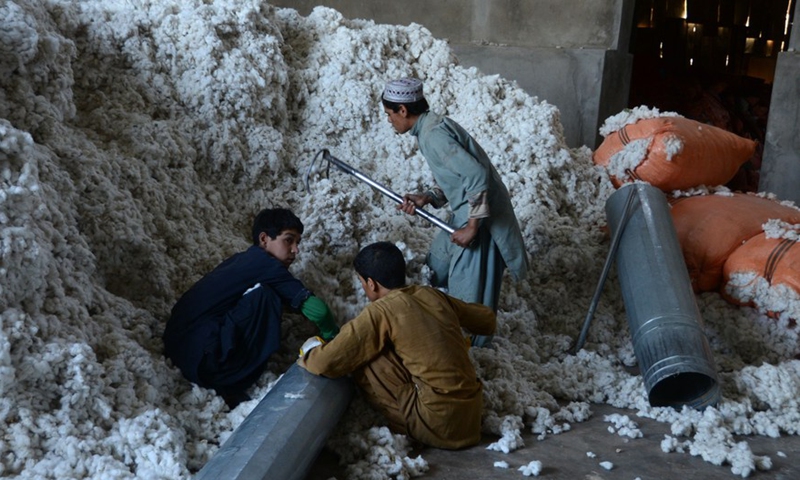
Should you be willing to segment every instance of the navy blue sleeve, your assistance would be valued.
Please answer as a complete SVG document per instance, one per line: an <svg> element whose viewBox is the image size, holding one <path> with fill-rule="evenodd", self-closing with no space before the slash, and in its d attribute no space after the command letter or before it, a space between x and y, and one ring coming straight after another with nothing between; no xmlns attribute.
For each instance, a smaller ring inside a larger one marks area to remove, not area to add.
<svg viewBox="0 0 800 480"><path fill-rule="evenodd" d="M277 293L285 304L297 310L311 293L300 280L293 276L283 264L257 246L252 246L245 251L231 256L202 278L181 297L172 310L172 320L187 325L197 318L223 314L235 305L247 289L259 283L264 287L270 287Z"/></svg>
<svg viewBox="0 0 800 480"><path fill-rule="evenodd" d="M289 305L295 309L300 309L302 304L312 293L306 288L302 282L289 272L288 268L268 254L264 253L271 260L270 265L266 272L262 275L258 281L264 287L271 287L283 299L284 303Z"/></svg>

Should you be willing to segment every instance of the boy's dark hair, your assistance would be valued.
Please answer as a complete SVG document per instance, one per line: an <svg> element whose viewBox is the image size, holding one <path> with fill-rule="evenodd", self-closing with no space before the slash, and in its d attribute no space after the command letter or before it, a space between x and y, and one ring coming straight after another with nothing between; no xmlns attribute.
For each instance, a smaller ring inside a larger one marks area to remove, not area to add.
<svg viewBox="0 0 800 480"><path fill-rule="evenodd" d="M300 219L289 210L284 208L276 208L274 209L265 209L259 212L254 220L252 228L252 235L253 245L259 245L259 236L261 232L265 232L270 238L275 239L281 232L291 229L295 230L302 235L304 227Z"/></svg>
<svg viewBox="0 0 800 480"><path fill-rule="evenodd" d="M379 283L387 289L393 289L405 286L405 270L406 266L404 258L399 248L389 242L377 242L364 247L357 255L353 263L355 270L364 280L371 278Z"/></svg>
<svg viewBox="0 0 800 480"><path fill-rule="evenodd" d="M429 105L426 99L424 98L415 102L409 103L402 103L404 104L389 101L382 97L381 101L382 101L383 106L395 112L399 110L400 105L405 105L407 110L409 114L414 115L421 115L421 114L429 111Z"/></svg>

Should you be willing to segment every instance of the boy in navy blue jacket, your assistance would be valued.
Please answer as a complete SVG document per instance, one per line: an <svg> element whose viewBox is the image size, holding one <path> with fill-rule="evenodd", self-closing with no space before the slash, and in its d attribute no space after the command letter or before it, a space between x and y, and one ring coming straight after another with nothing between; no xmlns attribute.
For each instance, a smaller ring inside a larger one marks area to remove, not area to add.
<svg viewBox="0 0 800 480"><path fill-rule="evenodd" d="M303 283L291 274L288 268L295 259L304 228L300 219L287 209L264 209L257 215L252 228L253 245L246 250L229 257L190 288L174 306L163 335L165 354L181 371L187 379L203 387L216 389L231 409L248 398L246 391L262 373L268 359L280 346L282 308L287 306L299 311L319 328L321 336L327 340L335 336L339 329L327 305L306 288Z"/></svg>

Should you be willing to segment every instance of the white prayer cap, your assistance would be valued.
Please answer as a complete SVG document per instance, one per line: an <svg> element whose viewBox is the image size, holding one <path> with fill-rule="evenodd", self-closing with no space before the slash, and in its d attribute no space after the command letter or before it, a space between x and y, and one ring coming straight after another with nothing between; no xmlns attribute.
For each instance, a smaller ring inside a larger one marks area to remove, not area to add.
<svg viewBox="0 0 800 480"><path fill-rule="evenodd" d="M421 80L414 78L405 78L390 81L386 84L382 98L390 102L405 104L415 102L424 99L423 90L423 85Z"/></svg>

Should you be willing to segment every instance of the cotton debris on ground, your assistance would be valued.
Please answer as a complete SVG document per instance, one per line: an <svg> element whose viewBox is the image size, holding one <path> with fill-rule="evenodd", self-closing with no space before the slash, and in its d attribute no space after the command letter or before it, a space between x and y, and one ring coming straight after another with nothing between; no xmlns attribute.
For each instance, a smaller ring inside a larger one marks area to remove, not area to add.
<svg viewBox="0 0 800 480"><path fill-rule="evenodd" d="M632 420L626 415L613 414L609 415L604 415L604 421L614 424L608 427L608 431L611 433L615 433L621 436L632 438L641 438L643 435L636 422Z"/></svg>
<svg viewBox="0 0 800 480"><path fill-rule="evenodd" d="M539 476L542 470L542 465L541 461L535 460L530 462L526 465L519 467L518 470L525 476Z"/></svg>
<svg viewBox="0 0 800 480"><path fill-rule="evenodd" d="M396 26L346 19L332 9L318 7L307 17L254 0L115 1L7 0L0 4L0 323L0 474L5 478L188 478L205 464L295 358L298 346L315 331L300 316L288 314L284 322L284 346L250 392L254 399L230 411L214 393L190 384L163 357L160 336L171 307L182 292L223 258L248 246L247 231L255 212L267 206L290 206L307 225L294 273L331 306L340 322L352 317L367 303L349 266L360 246L379 240L394 241L407 256L410 282L428 283L424 257L436 228L397 212L390 201L344 174L313 178L313 195L302 192L301 176L321 147L400 192L417 191L432 181L411 135L395 136L378 103L384 82L395 77L416 76L423 80L431 107L461 123L485 148L509 188L533 267L527 281L503 285L494 348L472 350L472 358L485 387L484 432L512 439L506 420L519 417L514 429L554 434L591 416L590 403L605 403L671 424L673 433L663 450L689 452L744 476L771 463L733 435L796 435L800 417L796 395L800 382L796 327L753 310L731 306L714 293L698 296L706 333L721 371L722 402L702 413L649 407L641 378L624 370L634 362L620 293L611 273L584 349L572 356L566 353L580 329L608 248L603 205L613 190L606 173L595 168L588 148L570 149L565 144L558 110L501 78L460 66L447 45L420 25ZM348 466L347 479L410 478L424 475L428 465L403 436L392 434L362 399L356 398L328 444Z"/></svg>

